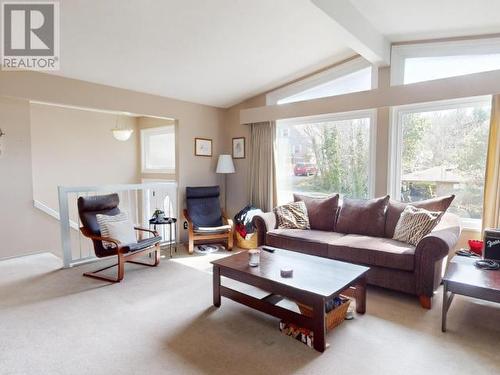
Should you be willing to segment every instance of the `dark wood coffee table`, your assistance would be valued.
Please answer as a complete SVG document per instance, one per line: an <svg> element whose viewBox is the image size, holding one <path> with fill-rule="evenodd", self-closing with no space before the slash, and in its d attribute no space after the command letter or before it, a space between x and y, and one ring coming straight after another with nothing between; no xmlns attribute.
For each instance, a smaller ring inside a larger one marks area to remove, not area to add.
<svg viewBox="0 0 500 375"><path fill-rule="evenodd" d="M219 260L213 261L213 304L218 308L221 304L221 295L255 309L305 328L311 329L314 333L314 348L322 353L326 349L325 334L325 303L341 294L347 294L356 298L356 311L362 314L366 311L366 281L365 276L369 268L352 264L284 250L278 249L273 253L262 251L259 267L250 267L248 263L249 257L246 251L241 252ZM251 296L221 285L221 276L236 280L264 290L271 293L262 299ZM313 311L312 318L276 305L285 298L302 303L312 307ZM293 267L293 278L280 277L280 271L282 267Z"/></svg>
<svg viewBox="0 0 500 375"><path fill-rule="evenodd" d="M474 262L477 258L471 258L456 256L450 261L447 270L443 279L443 296L442 319L442 331L446 333L446 325L447 313L455 294L458 294L489 301L500 303L500 271L483 270L475 267Z"/></svg>

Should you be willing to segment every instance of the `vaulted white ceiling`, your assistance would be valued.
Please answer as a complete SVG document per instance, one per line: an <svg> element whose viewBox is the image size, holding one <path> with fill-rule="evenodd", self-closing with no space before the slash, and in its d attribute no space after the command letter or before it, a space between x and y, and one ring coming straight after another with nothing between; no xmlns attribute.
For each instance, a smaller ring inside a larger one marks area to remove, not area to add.
<svg viewBox="0 0 500 375"><path fill-rule="evenodd" d="M61 68L60 75L215 106L226 107L264 91L353 55L337 36L330 32L331 19L307 0L137 0L133 1L113 0L61 0Z"/></svg>
<svg viewBox="0 0 500 375"><path fill-rule="evenodd" d="M226 107L349 57L355 54L348 41L335 31L334 20L308 0L137 0L133 1L113 0L61 0L61 70L55 74L78 79L220 107ZM376 30L390 41L500 32L500 0L351 0L352 4Z"/></svg>
<svg viewBox="0 0 500 375"><path fill-rule="evenodd" d="M500 0L350 0L353 5L368 19L376 29L387 37L391 42L456 37L496 33L500 33Z"/></svg>

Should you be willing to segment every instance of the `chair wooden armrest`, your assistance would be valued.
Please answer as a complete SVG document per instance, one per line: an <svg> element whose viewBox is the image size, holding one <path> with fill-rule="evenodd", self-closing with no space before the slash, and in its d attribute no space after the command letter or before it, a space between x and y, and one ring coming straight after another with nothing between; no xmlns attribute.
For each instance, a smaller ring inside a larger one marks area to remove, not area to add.
<svg viewBox="0 0 500 375"><path fill-rule="evenodd" d="M224 224L231 225L232 231L234 227L234 225L233 220L231 219L223 209L221 209L222 213L222 216Z"/></svg>
<svg viewBox="0 0 500 375"><path fill-rule="evenodd" d="M186 208L183 211L183 215L188 224L188 249L189 253L193 253L194 243L194 236L195 238L194 230L194 226L192 221Z"/></svg>
<svg viewBox="0 0 500 375"><path fill-rule="evenodd" d="M183 211L183 215L186 221L188 221L189 224L192 224L192 221L188 213L187 209L184 209Z"/></svg>
<svg viewBox="0 0 500 375"><path fill-rule="evenodd" d="M233 220L228 217L222 210L223 223L231 226L231 230L227 232L221 233L195 233L193 223L186 209L184 209L183 212L184 217L188 224L188 249L189 253L192 253L194 248L194 240L210 240L223 239L227 240L228 250L231 250L233 245L233 239L234 229Z"/></svg>
<svg viewBox="0 0 500 375"><path fill-rule="evenodd" d="M188 212L187 209L184 209L183 212L184 217L188 224L188 234L191 239L191 236L194 235L194 226L191 218L190 217Z"/></svg>
<svg viewBox="0 0 500 375"><path fill-rule="evenodd" d="M154 235L152 236L156 236L155 237L159 235L157 231L149 229L148 229L141 227L137 227L137 226L133 228L138 231L148 232L152 234Z"/></svg>
<svg viewBox="0 0 500 375"><path fill-rule="evenodd" d="M122 243L118 240L110 237L106 237L98 236L92 233L89 229L85 227L81 227L80 230L84 236L92 240L101 241L106 241L115 244L117 250L120 250L122 247Z"/></svg>

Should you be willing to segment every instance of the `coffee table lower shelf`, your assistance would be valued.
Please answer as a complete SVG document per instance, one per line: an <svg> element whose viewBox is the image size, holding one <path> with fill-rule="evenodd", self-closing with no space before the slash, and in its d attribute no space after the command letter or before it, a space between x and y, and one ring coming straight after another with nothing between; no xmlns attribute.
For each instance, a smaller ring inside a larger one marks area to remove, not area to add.
<svg viewBox="0 0 500 375"><path fill-rule="evenodd" d="M324 351L326 347L325 334L326 336L325 311L326 298L316 294L279 284L273 283L266 279L253 276L246 273L242 273L214 264L213 271L213 304L217 307L221 307L221 296L225 297L254 309L283 320L311 330L314 334L314 349L320 352ZM340 294L356 298L356 313L364 314L366 310L366 280L364 274L353 281L342 290L328 298L333 298ZM251 285L270 292L270 294L260 299L221 285L221 276ZM276 305L285 298L300 302L312 307L312 316L307 316Z"/></svg>

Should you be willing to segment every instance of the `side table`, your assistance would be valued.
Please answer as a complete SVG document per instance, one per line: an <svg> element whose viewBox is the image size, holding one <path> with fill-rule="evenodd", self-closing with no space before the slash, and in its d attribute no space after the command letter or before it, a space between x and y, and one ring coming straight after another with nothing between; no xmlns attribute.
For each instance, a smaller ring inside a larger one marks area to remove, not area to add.
<svg viewBox="0 0 500 375"><path fill-rule="evenodd" d="M488 301L500 303L500 271L485 270L474 267L474 261L480 258L470 258L459 256L455 256L449 263L447 270L443 279L443 295L442 318L442 332L446 332L446 324L447 314L455 294L458 294Z"/></svg>
<svg viewBox="0 0 500 375"><path fill-rule="evenodd" d="M166 217L165 219L159 220L155 218L149 220L149 223L150 229L152 225L154 230L156 230L157 225L168 225L169 227L169 247L170 257L172 257L172 244L174 243L175 252L177 252L177 228L176 221L177 223L177 218L171 217ZM172 241L172 225L174 228L174 233L175 239L176 240Z"/></svg>

